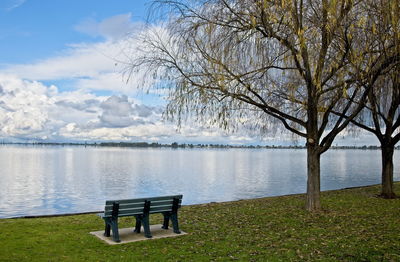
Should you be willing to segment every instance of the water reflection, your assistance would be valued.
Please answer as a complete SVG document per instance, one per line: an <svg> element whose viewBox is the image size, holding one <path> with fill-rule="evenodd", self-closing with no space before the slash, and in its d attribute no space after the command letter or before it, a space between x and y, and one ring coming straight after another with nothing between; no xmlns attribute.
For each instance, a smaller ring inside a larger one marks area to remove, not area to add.
<svg viewBox="0 0 400 262"><path fill-rule="evenodd" d="M109 148L0 146L0 165L2 169L0 180L3 190L0 191L0 217L12 217L16 216L82 212L102 210L105 199L115 199L174 194L182 193L184 197L184 204L191 204L242 199L304 192L306 187L306 151L301 150L199 149L190 150ZM380 152L368 150L330 150L321 158L321 189L325 190L380 183ZM397 150L395 156L395 179L399 181L399 155Z"/></svg>

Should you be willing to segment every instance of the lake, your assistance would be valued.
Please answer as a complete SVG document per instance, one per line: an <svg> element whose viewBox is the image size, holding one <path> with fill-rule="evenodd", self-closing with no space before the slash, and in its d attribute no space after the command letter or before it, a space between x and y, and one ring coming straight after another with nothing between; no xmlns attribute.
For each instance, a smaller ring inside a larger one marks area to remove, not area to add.
<svg viewBox="0 0 400 262"><path fill-rule="evenodd" d="M70 146L35 146L1 145L0 150L1 183L0 200L0 218L34 215L42 215L87 212L103 210L105 199L118 199L177 194L183 194L183 205L236 200L299 193L304 193L306 189L306 149L182 149L160 148L155 149ZM321 161L321 189L326 190L375 184L379 184L381 167L379 150L332 150L323 154ZM399 151L395 151L395 180L400 180Z"/></svg>

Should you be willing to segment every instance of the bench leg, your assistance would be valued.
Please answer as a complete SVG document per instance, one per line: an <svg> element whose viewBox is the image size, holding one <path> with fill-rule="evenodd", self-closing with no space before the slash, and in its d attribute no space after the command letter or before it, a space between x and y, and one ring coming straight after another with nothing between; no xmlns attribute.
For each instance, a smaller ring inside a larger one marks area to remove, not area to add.
<svg viewBox="0 0 400 262"><path fill-rule="evenodd" d="M106 218L105 221L105 229L104 236L106 237L110 237L110 232L112 229L113 240L116 242L120 242L119 236L118 223L118 218Z"/></svg>
<svg viewBox="0 0 400 262"><path fill-rule="evenodd" d="M173 227L173 229L174 233L179 234L182 232L179 229L178 219L178 215L177 212L173 212L171 215L171 219Z"/></svg>
<svg viewBox="0 0 400 262"><path fill-rule="evenodd" d="M164 219L162 228L164 229L168 229L169 228L170 212L164 212L163 214L162 212Z"/></svg>
<svg viewBox="0 0 400 262"><path fill-rule="evenodd" d="M139 233L140 233L141 229L141 225L143 224L144 232L145 237L150 238L152 238L151 231L150 233L149 215L139 215L135 216L136 220L136 224L135 227L134 232Z"/></svg>
<svg viewBox="0 0 400 262"><path fill-rule="evenodd" d="M110 237L110 233L111 227L109 223L108 224L106 220L105 222L105 229L104 236L106 237Z"/></svg>
<svg viewBox="0 0 400 262"><path fill-rule="evenodd" d="M141 223L142 225L141 221L141 218L137 216L135 216L135 218L136 222L134 232L139 233L140 233L141 229Z"/></svg>
<svg viewBox="0 0 400 262"><path fill-rule="evenodd" d="M149 215L144 215L143 218L142 222L143 222L144 231L145 237L150 238L152 238L151 232L150 232Z"/></svg>
<svg viewBox="0 0 400 262"><path fill-rule="evenodd" d="M113 218L110 222L111 228L112 230L113 240L118 243L119 242L120 242L118 226L118 218L114 219Z"/></svg>

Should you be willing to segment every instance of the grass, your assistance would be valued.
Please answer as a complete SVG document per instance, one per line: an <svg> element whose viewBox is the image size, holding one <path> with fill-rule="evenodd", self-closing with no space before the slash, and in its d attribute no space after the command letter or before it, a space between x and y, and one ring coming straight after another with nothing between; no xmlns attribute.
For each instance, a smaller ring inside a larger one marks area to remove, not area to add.
<svg viewBox="0 0 400 262"><path fill-rule="evenodd" d="M322 192L323 211L316 213L309 213L303 209L305 195L297 195L201 205L185 206L179 211L181 229L189 234L177 238L161 239L109 246L88 233L100 230L104 227L102 220L95 215L82 215L46 218L24 219L0 219L0 261L167 261L228 261L232 260L247 261L400 261L400 199L388 200L375 197L379 192L379 186ZM120 227L132 227L133 218L120 220ZM153 215L151 219L152 224L162 223L161 216ZM400 192L400 183L395 183L396 192Z"/></svg>

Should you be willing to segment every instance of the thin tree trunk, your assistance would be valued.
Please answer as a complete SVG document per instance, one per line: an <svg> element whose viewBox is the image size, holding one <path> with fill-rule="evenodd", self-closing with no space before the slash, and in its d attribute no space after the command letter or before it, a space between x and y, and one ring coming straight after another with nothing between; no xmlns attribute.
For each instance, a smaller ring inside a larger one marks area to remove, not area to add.
<svg viewBox="0 0 400 262"><path fill-rule="evenodd" d="M393 184L393 162L394 146L382 143L381 145L382 165L382 182L381 197L389 199L396 198L396 194L394 193Z"/></svg>
<svg viewBox="0 0 400 262"><path fill-rule="evenodd" d="M309 211L315 211L321 209L320 200L320 154L317 146L313 143L307 143L307 185L306 208Z"/></svg>

